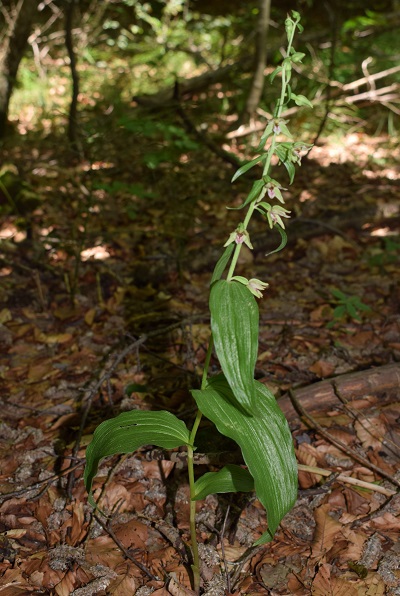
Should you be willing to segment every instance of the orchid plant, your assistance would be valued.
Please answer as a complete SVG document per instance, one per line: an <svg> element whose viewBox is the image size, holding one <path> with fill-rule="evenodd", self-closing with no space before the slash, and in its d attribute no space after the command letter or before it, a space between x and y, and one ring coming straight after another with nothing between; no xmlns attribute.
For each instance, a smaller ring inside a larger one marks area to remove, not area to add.
<svg viewBox="0 0 400 596"><path fill-rule="evenodd" d="M285 22L288 45L282 62L271 75L272 82L278 73L281 78L281 91L273 115L261 137L257 157L241 166L233 177L233 181L258 164L263 165L262 174L253 184L247 197L239 209L247 207L246 217L229 236L212 275L209 304L211 316L211 334L204 365L201 388L190 391L198 407L192 429L168 411L129 411L102 423L95 431L92 441L87 448L84 480L91 504L97 508L91 488L101 459L110 455L133 452L141 446L151 444L168 450L186 446L190 497L190 531L192 555L193 587L197 594L200 589L200 566L195 515L196 501L204 499L208 494L254 490L267 512L268 528L253 544L258 545L271 541L281 520L294 504L297 496L297 465L289 426L272 393L266 386L254 379L254 373L258 350L259 310L256 298L260 299L269 284L254 278L248 279L235 273L238 258L243 245L253 249L248 229L251 218L256 210L265 219L269 227L280 232L281 242L275 252L281 250L287 243L284 221L291 213L284 207L283 186L270 175L272 161L286 167L290 184L294 178L296 164L300 166L302 157L312 146L295 141L282 114L292 100L299 106L312 106L307 98L292 91L290 84L293 64L300 63L305 54L294 50L293 41L296 30L302 31L299 14L294 10ZM245 465L228 465L216 472L209 472L195 480L194 454L197 431L203 415L215 424L219 432L235 441L241 449ZM215 376L209 376L210 362L214 349L223 372Z"/></svg>

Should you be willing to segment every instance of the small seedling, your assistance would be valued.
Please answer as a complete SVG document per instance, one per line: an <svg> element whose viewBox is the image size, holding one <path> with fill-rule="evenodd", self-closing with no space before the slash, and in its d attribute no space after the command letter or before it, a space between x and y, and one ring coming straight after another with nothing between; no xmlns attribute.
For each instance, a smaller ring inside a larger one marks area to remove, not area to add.
<svg viewBox="0 0 400 596"><path fill-rule="evenodd" d="M398 237L392 237L388 236L383 239L384 243L383 249L376 253L371 256L368 260L368 264L372 267L379 267L380 269L384 269L385 265L389 265L398 263L400 254L400 243Z"/></svg>
<svg viewBox="0 0 400 596"><path fill-rule="evenodd" d="M359 296L348 296L338 289L335 288L331 290L332 295L335 297L337 305L333 311L333 320L328 323L326 327L331 328L337 324L349 318L361 321L361 312L370 312L371 310L369 306L362 302Z"/></svg>
<svg viewBox="0 0 400 596"><path fill-rule="evenodd" d="M294 10L285 22L288 43L282 64L272 74L272 80L279 74L281 79L281 90L273 115L261 138L257 157L240 167L233 177L233 181L258 164L262 165L261 175L253 184L247 197L239 209L247 207L247 213L237 228L229 233L222 254L215 267L211 282L210 292L211 334L204 365L201 387L191 392L198 409L192 428L167 411L129 411L102 423L96 430L86 453L84 480L91 504L97 508L92 491L92 485L101 459L109 455L133 452L141 446L151 444L166 449L186 447L190 493L190 531L192 554L193 588L199 594L200 584L200 567L195 518L196 502L210 494L254 490L267 511L268 529L254 544L260 545L271 541L282 518L294 505L297 495L297 465L289 426L272 393L266 386L254 379L254 374L258 351L259 311L257 301L268 286L268 282L236 275L235 270L243 244L252 249L249 224L254 212L259 212L265 221L267 230L278 231L282 240L275 252L284 248L287 240L284 221L291 214L284 206L283 185L270 175L272 159L284 166L292 183L297 165L301 165L301 158L312 146L293 139L288 122L282 115L291 101L304 106L310 105L309 100L292 92L290 83L293 65L301 62L304 54L293 49L293 40L296 30L302 31L299 14ZM203 415L215 424L219 432L236 442L241 449L246 467L229 465L216 472L209 472L195 480L193 453L195 449L196 435ZM221 374L209 377L209 367L214 348L222 370Z"/></svg>

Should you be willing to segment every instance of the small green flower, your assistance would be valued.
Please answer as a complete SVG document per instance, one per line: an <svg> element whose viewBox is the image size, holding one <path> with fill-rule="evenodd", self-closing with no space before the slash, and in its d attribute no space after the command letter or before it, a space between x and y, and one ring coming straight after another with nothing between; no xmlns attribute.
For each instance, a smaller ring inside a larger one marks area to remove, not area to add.
<svg viewBox="0 0 400 596"><path fill-rule="evenodd" d="M259 298L262 298L262 292L270 285L255 278L248 280L241 276L235 276L230 279L236 281L245 285L249 289L252 294Z"/></svg>
<svg viewBox="0 0 400 596"><path fill-rule="evenodd" d="M231 233L227 241L224 245L225 248L230 244L234 242L237 244L246 244L250 249L254 249L251 243L249 234L242 223L238 225L235 231Z"/></svg>
<svg viewBox="0 0 400 596"><path fill-rule="evenodd" d="M287 190L287 189L281 186L277 181L273 179L268 176L267 175L264 179L266 183L265 187L267 191L269 198L277 198L280 202L284 203L284 199L283 199L281 191L283 190Z"/></svg>
<svg viewBox="0 0 400 596"><path fill-rule="evenodd" d="M267 212L267 218L271 229L275 224L279 224L282 228L286 228L281 218L290 218L290 211L285 209L277 204L275 207L274 205L268 214Z"/></svg>
<svg viewBox="0 0 400 596"><path fill-rule="evenodd" d="M257 297L262 299L263 295L262 293L269 285L269 284L253 278L254 279L250 279L248 283L248 287L251 293Z"/></svg>
<svg viewBox="0 0 400 596"><path fill-rule="evenodd" d="M292 138L292 136L286 125L288 121L281 118L277 118L273 119L273 131L276 135L281 134L283 134L291 138Z"/></svg>
<svg viewBox="0 0 400 596"><path fill-rule="evenodd" d="M256 207L267 219L271 229L277 224L284 228L286 228L281 218L289 218L290 211L278 205L271 206L270 203L262 202Z"/></svg>
<svg viewBox="0 0 400 596"><path fill-rule="evenodd" d="M291 161L294 163L298 163L296 164L301 165L301 161L304 156L309 152L312 147L312 144L295 143L291 154Z"/></svg>

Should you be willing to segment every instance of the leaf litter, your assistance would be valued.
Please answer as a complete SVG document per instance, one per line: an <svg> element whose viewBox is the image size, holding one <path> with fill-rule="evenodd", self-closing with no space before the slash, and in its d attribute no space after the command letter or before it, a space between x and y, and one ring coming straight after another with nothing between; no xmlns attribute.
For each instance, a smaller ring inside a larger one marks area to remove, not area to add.
<svg viewBox="0 0 400 596"><path fill-rule="evenodd" d="M198 384L206 349L208 318L208 283L226 235L226 217L219 196L232 196L229 166L211 160L206 169L194 161L162 167L158 179L134 157L139 149L128 141L123 153L112 138L109 161L70 165L55 145L36 150L5 149L4 159L21 162L42 193L42 206L32 215L35 241L18 244L12 240L13 217L3 218L0 232L5 247L0 269L2 278L0 319L2 410L0 433L1 499L0 575L4 594L47 593L58 595L127 594L191 594L187 555L189 498L183 457L153 459L150 446L130 456L114 457L101 463L94 485L95 495L108 518L94 516L83 487L82 476L86 445L99 422L128 409L167 409L189 422L194 412L188 389ZM383 176L370 158L379 140L353 135L347 151L328 144L314 149L290 192L298 220L289 225L287 251L265 259L265 229L254 229L255 249L244 256L271 284L260 311L260 350L255 376L278 394L343 374L398 363L400 354L398 215L399 171L391 163ZM311 427L298 417L290 422L299 463L317 470L299 472L299 500L282 523L272 543L251 553L252 541L266 530L265 512L252 497L210 496L198 504L205 595L225 594L227 569L235 579L231 594L398 594L400 583L399 557L400 503L397 486L387 478L399 482L399 383L390 395L341 395L330 409L312 411L316 426ZM371 310L360 312L360 320L348 314L334 319L335 287L348 296L358 296ZM152 200L126 194L124 189L109 191L94 188L99 179L111 184L118 170L125 181L141 180ZM319 434L319 427L387 474L385 479ZM78 181L89 187L92 203L84 216L77 204L85 199ZM369 488L343 482L342 476L369 483ZM204 453L210 452L210 431L204 427ZM126 218L126 201L134 202L135 216ZM216 470L215 464L198 464L202 471ZM59 166L54 170L50 157L57 154ZM232 451L232 445L220 445L222 454ZM330 477L319 474L318 469L331 471ZM376 483L386 494L371 490ZM233 192L246 188L243 180ZM350 161L356 149L358 164Z"/></svg>

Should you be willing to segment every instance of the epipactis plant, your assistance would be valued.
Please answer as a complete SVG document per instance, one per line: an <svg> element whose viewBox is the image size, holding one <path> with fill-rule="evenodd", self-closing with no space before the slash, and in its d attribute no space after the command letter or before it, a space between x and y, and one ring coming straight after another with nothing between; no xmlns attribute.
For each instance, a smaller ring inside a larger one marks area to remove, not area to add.
<svg viewBox="0 0 400 596"><path fill-rule="evenodd" d="M291 213L284 207L283 186L270 175L272 159L285 167L292 184L296 164L300 165L302 157L312 146L294 141L286 120L280 115L292 100L299 106L313 106L304 96L293 93L290 83L293 64L300 63L305 54L294 50L293 40L296 29L302 31L299 14L294 11L285 21L288 44L282 64L273 72L271 79L281 74L281 91L274 113L261 138L257 157L239 168L233 177L233 181L257 164L263 164L262 175L253 185L241 208L248 207L244 220L229 236L223 253L215 267L210 289L211 336L205 361L201 389L191 391L199 409L191 430L173 414L166 411L129 411L102 423L95 431L92 441L87 449L84 479L90 502L96 508L92 492L92 485L100 460L106 456L133 452L141 446L151 444L168 450L186 446L190 492L190 529L193 560L192 564L194 588L197 593L200 587L200 570L195 521L196 502L210 494L254 490L267 511L268 529L254 544L259 545L271 541L280 522L297 500L297 466L289 426L272 393L266 386L253 379L258 350L259 312L256 298L260 298L268 283L253 278L249 279L234 274L239 255L243 244L252 249L248 226L254 211L259 212L271 228L281 234L281 243L274 252L281 250L287 243L284 220ZM214 423L219 432L233 440L240 446L246 466L228 465L217 472L206 473L195 481L193 456L196 434L203 414ZM212 377L207 376L214 347L223 373ZM228 268L226 279L222 278Z"/></svg>

